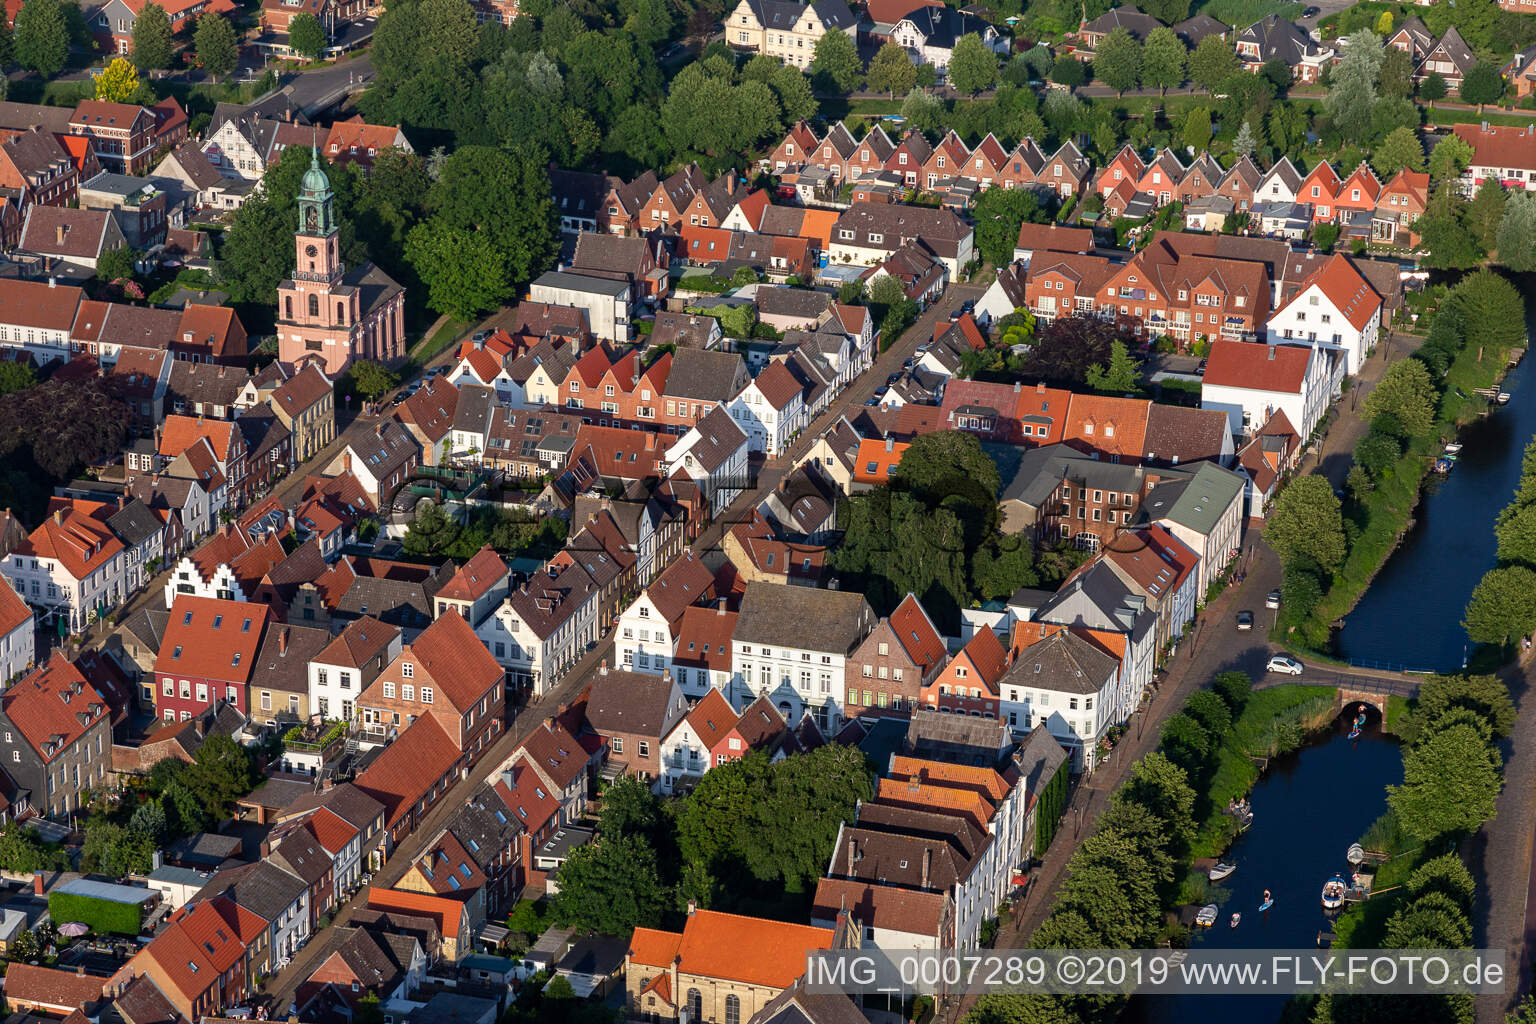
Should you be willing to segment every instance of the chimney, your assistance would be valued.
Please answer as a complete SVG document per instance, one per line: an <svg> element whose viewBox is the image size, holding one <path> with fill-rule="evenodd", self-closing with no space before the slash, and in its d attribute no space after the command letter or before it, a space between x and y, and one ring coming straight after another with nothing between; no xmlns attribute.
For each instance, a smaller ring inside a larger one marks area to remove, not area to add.
<svg viewBox="0 0 1536 1024"><path fill-rule="evenodd" d="M41 896L45 894L44 874L41 870L33 872L33 890L34 894Z"/></svg>
<svg viewBox="0 0 1536 1024"><path fill-rule="evenodd" d="M886 452L891 453L894 449L894 439L889 437L885 441L885 448Z"/></svg>
<svg viewBox="0 0 1536 1024"><path fill-rule="evenodd" d="M1276 345L1272 344L1268 346L1268 360L1272 362L1275 358L1276 352Z"/></svg>
<svg viewBox="0 0 1536 1024"><path fill-rule="evenodd" d="M1037 383L1037 393L1042 395L1046 393L1046 384L1042 381Z"/></svg>
<svg viewBox="0 0 1536 1024"><path fill-rule="evenodd" d="M152 871L161 867L163 863L163 853L159 850L152 851Z"/></svg>
<svg viewBox="0 0 1536 1024"><path fill-rule="evenodd" d="M67 226L63 224L56 225L56 242L59 246L64 244L67 232Z"/></svg>
<svg viewBox="0 0 1536 1024"><path fill-rule="evenodd" d="M600 664L599 674L605 676L608 674L608 668L606 659L603 659Z"/></svg>
<svg viewBox="0 0 1536 1024"><path fill-rule="evenodd" d="M76 966L76 978L84 978L86 975L84 965L82 964Z"/></svg>
<svg viewBox="0 0 1536 1024"><path fill-rule="evenodd" d="M929 885L930 870L931 862L931 847L925 847L923 857L920 889L927 890Z"/></svg>
<svg viewBox="0 0 1536 1024"><path fill-rule="evenodd" d="M52 288L56 288L56 277L50 276L48 280L48 287L52 289Z"/></svg>
<svg viewBox="0 0 1536 1024"><path fill-rule="evenodd" d="M56 524L62 524L63 514L63 508L59 509L56 509L53 514L53 519Z"/></svg>
<svg viewBox="0 0 1536 1024"><path fill-rule="evenodd" d="M345 451L343 454L343 458L344 472L350 473L351 471L352 456L350 451Z"/></svg>
<svg viewBox="0 0 1536 1024"><path fill-rule="evenodd" d="M697 907L696 899L689 899L687 905L687 915L691 917L696 913Z"/></svg>

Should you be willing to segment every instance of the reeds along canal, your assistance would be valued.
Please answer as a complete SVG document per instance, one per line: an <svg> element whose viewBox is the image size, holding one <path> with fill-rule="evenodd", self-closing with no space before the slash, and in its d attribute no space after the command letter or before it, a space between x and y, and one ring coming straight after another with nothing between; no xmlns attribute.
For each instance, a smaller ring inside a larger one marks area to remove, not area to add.
<svg viewBox="0 0 1536 1024"><path fill-rule="evenodd" d="M1355 719L1352 708L1295 752L1272 759L1249 797L1254 817L1252 824L1220 858L1238 867L1232 875L1212 888L1219 911L1215 927L1199 930L1192 943L1215 948L1312 948L1330 920L1321 907L1322 886L1335 874L1350 875L1345 852L1386 809L1386 786L1401 782L1402 760L1395 740L1382 734L1380 717L1372 713L1357 740L1347 738ZM1243 1021L1249 1024L1271 1024L1279 1019L1288 996L1235 994L1133 998L1122 1020L1129 1024L1186 1024L1190 1021ZM1266 888L1274 897L1269 911L1259 912ZM1228 926L1233 912L1242 914L1237 928Z"/></svg>

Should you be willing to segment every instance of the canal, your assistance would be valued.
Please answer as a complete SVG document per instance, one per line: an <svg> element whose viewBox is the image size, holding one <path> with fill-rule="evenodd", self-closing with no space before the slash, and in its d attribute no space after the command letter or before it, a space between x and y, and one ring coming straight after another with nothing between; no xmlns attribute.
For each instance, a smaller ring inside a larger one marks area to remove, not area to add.
<svg viewBox="0 0 1536 1024"><path fill-rule="evenodd" d="M1415 522L1334 637L1338 654L1358 664L1377 664L1412 670L1450 671L1461 668L1471 645L1461 624L1463 610L1481 576L1495 564L1496 542L1492 525L1512 496L1520 475L1523 450L1536 431L1536 389L1532 382L1536 358L1527 358L1506 379L1501 388L1512 394L1511 402L1463 429L1460 441L1465 445L1452 472L1420 498ZM1527 337L1536 339L1536 303L1527 303Z"/></svg>
<svg viewBox="0 0 1536 1024"><path fill-rule="evenodd" d="M1336 872L1349 872L1344 853L1386 809L1385 786L1401 782L1401 759L1394 741L1381 735L1379 719L1374 718L1359 740L1347 740L1347 726L1341 721L1291 755L1277 759L1251 792L1254 824L1222 858L1237 864L1239 870L1222 884L1221 914L1217 926L1195 936L1194 945L1215 948L1314 948L1318 932L1329 923L1320 906L1321 885ZM1125 1024L1186 1024L1191 1021L1246 1021L1252 1024L1271 1024L1278 1020L1288 996L1237 994L1134 997L1122 1019ZM1256 912L1265 888L1271 890L1276 904L1266 915ZM1227 921L1235 910L1243 915L1239 927L1232 929Z"/></svg>

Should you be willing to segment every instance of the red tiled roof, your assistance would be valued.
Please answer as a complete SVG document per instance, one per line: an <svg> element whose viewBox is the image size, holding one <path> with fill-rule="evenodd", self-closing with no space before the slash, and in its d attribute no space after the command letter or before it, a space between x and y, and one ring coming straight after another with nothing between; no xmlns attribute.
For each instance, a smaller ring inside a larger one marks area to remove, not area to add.
<svg viewBox="0 0 1536 1024"><path fill-rule="evenodd" d="M359 828L339 816L329 809L321 807L309 820L308 824L316 839L325 850L335 856L354 838L359 835Z"/></svg>
<svg viewBox="0 0 1536 1024"><path fill-rule="evenodd" d="M899 643L912 661L926 670L942 661L947 651L943 640L915 596L910 592L890 615L888 621Z"/></svg>
<svg viewBox="0 0 1536 1024"><path fill-rule="evenodd" d="M704 744L706 751L712 751L735 727L738 717L718 689L711 687L704 697L697 702L685 718Z"/></svg>
<svg viewBox="0 0 1536 1024"><path fill-rule="evenodd" d="M487 593L499 583L506 581L509 571L507 565L495 551L487 544L460 567L454 575L438 593L437 597L442 599L473 602Z"/></svg>
<svg viewBox="0 0 1536 1024"><path fill-rule="evenodd" d="M155 672L159 674L243 683L249 679L270 613L265 604L179 595L175 600L156 661Z"/></svg>
<svg viewBox="0 0 1536 1024"><path fill-rule="evenodd" d="M368 909L394 911L432 919L438 926L440 935L446 938L460 935L467 909L463 902L428 894L392 889L372 888L369 894Z"/></svg>
<svg viewBox="0 0 1536 1024"><path fill-rule="evenodd" d="M1473 148L1472 166L1505 169L1536 170L1536 131L1529 125L1523 127L1469 124L1456 124L1452 130Z"/></svg>
<svg viewBox="0 0 1536 1024"><path fill-rule="evenodd" d="M687 918L681 935L637 927L630 944L631 960L651 966L670 967L672 960L667 954L677 957L679 973L779 989L787 988L805 973L807 952L830 949L835 933L829 929L698 909ZM751 950L751 956L742 956L743 950Z"/></svg>
<svg viewBox="0 0 1536 1024"><path fill-rule="evenodd" d="M104 520L111 507L91 502L56 498L49 501L48 516L17 549L17 553L42 558L57 560L71 577L77 580L84 579L122 550L123 545L105 524Z"/></svg>
<svg viewBox="0 0 1536 1024"><path fill-rule="evenodd" d="M526 755L519 754L506 774L511 776L510 785L505 777L495 785L503 801L530 833L536 833L558 813L560 803L555 795L545 791L538 776L528 762Z"/></svg>
<svg viewBox="0 0 1536 1024"><path fill-rule="evenodd" d="M679 664L713 670L729 671L731 665L731 642L737 620L737 613L713 607L695 605L685 609L677 629L677 639L673 661Z"/></svg>
<svg viewBox="0 0 1536 1024"><path fill-rule="evenodd" d="M775 361L761 371L755 380L758 390L775 410L783 410L801 390L801 386L792 373L780 362Z"/></svg>
<svg viewBox="0 0 1536 1024"><path fill-rule="evenodd" d="M86 679L77 667L56 650L48 661L34 669L0 695L0 704L9 720L46 763L52 761L110 713L110 704Z"/></svg>
<svg viewBox="0 0 1536 1024"><path fill-rule="evenodd" d="M5 976L5 993L9 1002L26 1004L67 1012L78 1013L85 1005L99 1002L102 998L105 979L99 976L77 975L75 971L33 965L23 962L11 962Z"/></svg>
<svg viewBox="0 0 1536 1024"><path fill-rule="evenodd" d="M1076 441L1096 450L1125 455L1138 460L1143 452L1150 403L1144 400L1073 393L1069 404L1064 439L1069 443Z"/></svg>
<svg viewBox="0 0 1536 1024"><path fill-rule="evenodd" d="M239 436L233 421L172 414L165 417L160 438L158 454L167 458L175 458L189 448L200 438L207 439L215 455L221 463L227 460L232 439Z"/></svg>
<svg viewBox="0 0 1536 1024"><path fill-rule="evenodd" d="M21 626L32 622L33 614L31 610L17 593L7 577L0 586L0 637L7 636Z"/></svg>
<svg viewBox="0 0 1536 1024"><path fill-rule="evenodd" d="M411 644L405 646L394 664L385 670L379 679L395 679L400 665L413 665L412 675L405 681L415 680L418 686L437 685L437 699L447 701L460 715L478 703L489 690L501 681L504 673L487 648L476 636L473 629L456 609L449 609L432 622Z"/></svg>
<svg viewBox="0 0 1536 1024"><path fill-rule="evenodd" d="M1312 353L1309 347L1232 341L1222 339L1215 342L1210 350L1203 382L1211 385L1296 394L1301 394Z"/></svg>
<svg viewBox="0 0 1536 1024"><path fill-rule="evenodd" d="M905 451L910 447L908 443L866 438L860 441L853 472L853 480L858 483L874 485L888 483L892 472L900 462Z"/></svg>
<svg viewBox="0 0 1536 1024"><path fill-rule="evenodd" d="M586 770L588 753L574 735L558 722L545 721L525 739L518 750L561 788L568 786Z"/></svg>
<svg viewBox="0 0 1536 1024"><path fill-rule="evenodd" d="M433 716L427 714L413 722L353 782L358 788L384 805L386 825L392 826L407 814L412 808L460 760L460 750Z"/></svg>
<svg viewBox="0 0 1536 1024"><path fill-rule="evenodd" d="M1363 329L1381 306L1381 299L1343 254L1334 254L1301 286L1304 293L1310 285L1316 285L1357 330Z"/></svg>

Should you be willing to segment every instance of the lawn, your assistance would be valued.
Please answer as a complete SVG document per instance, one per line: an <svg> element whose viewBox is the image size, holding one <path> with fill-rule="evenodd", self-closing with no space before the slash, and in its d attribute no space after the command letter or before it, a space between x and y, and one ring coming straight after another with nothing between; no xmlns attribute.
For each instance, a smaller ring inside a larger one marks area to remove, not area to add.
<svg viewBox="0 0 1536 1024"><path fill-rule="evenodd" d="M405 375L428 365L432 359L450 347L470 329L474 322L454 320L450 318L433 334L419 342L410 350L406 367L403 368Z"/></svg>
<svg viewBox="0 0 1536 1024"><path fill-rule="evenodd" d="M1268 759L1297 748L1308 734L1332 720L1335 704L1334 687L1291 685L1252 691L1246 706L1219 748L1218 763L1205 796L1208 810L1191 846L1194 858L1215 856L1228 846L1235 835L1236 820L1223 812L1231 800L1247 795L1262 773L1255 759Z"/></svg>
<svg viewBox="0 0 1536 1024"><path fill-rule="evenodd" d="M1287 20L1293 20L1300 15L1303 8L1301 3L1278 0L1209 0L1195 6L1191 13L1202 13L1240 29L1251 25L1272 13L1279 14Z"/></svg>

